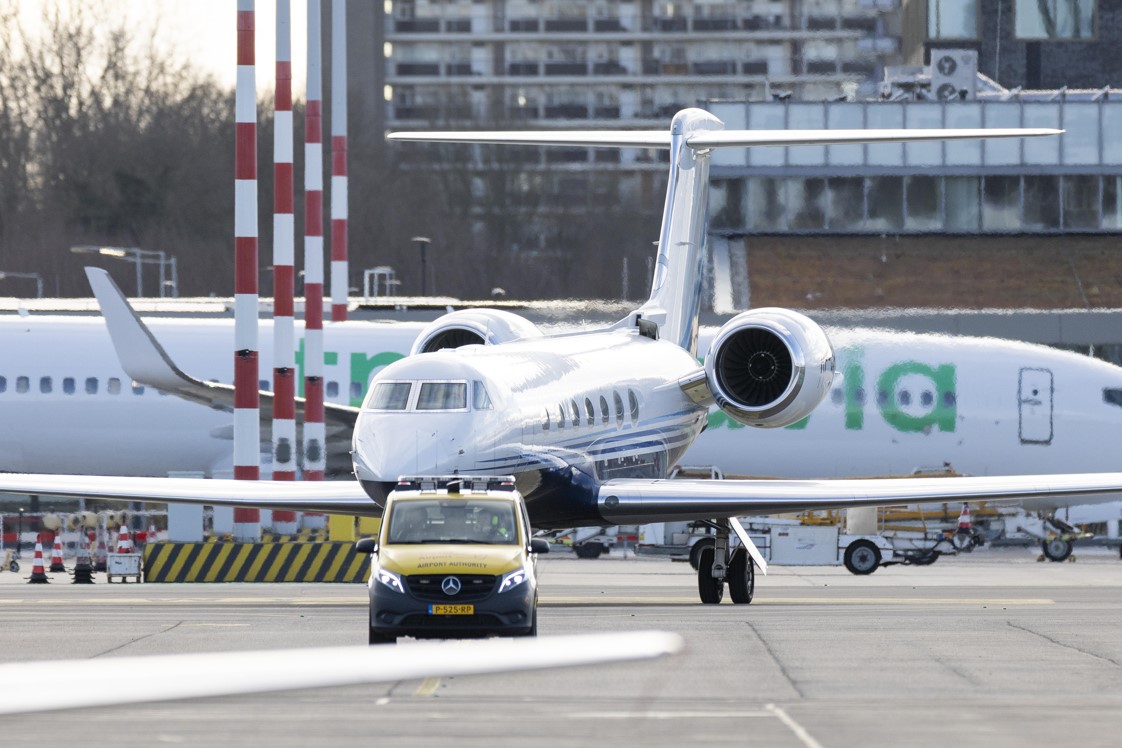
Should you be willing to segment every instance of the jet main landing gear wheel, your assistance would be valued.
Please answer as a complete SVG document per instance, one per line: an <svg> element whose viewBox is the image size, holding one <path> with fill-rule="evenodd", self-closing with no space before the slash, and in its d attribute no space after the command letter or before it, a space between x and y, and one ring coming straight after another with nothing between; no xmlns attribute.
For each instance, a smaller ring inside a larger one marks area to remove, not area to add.
<svg viewBox="0 0 1122 748"><path fill-rule="evenodd" d="M728 583L731 600L735 604L751 604L754 594L755 563L749 556L745 548L741 547L734 552L728 569Z"/></svg>
<svg viewBox="0 0 1122 748"><path fill-rule="evenodd" d="M700 552L698 570L698 589L701 602L705 604L718 604L722 601L724 589L724 580L713 576L713 570L715 555L713 547L706 547Z"/></svg>

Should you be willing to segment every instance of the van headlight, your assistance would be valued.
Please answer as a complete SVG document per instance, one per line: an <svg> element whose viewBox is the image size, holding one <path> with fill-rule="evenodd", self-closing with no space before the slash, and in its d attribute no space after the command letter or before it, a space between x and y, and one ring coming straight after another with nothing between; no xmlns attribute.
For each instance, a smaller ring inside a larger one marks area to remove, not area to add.
<svg viewBox="0 0 1122 748"><path fill-rule="evenodd" d="M404 594L404 589L399 575L395 573L379 567L374 571L377 582L396 592Z"/></svg>
<svg viewBox="0 0 1122 748"><path fill-rule="evenodd" d="M529 574L528 570L524 567L508 573L503 576L498 592L500 593L513 589L527 581Z"/></svg>

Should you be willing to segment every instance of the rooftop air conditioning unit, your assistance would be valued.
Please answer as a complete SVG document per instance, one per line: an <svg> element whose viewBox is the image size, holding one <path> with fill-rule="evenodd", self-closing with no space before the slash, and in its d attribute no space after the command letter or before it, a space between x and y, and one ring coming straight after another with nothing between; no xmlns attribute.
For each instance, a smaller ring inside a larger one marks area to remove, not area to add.
<svg viewBox="0 0 1122 748"><path fill-rule="evenodd" d="M938 101L974 100L976 95L977 75L977 51L962 49L931 49L931 93Z"/></svg>

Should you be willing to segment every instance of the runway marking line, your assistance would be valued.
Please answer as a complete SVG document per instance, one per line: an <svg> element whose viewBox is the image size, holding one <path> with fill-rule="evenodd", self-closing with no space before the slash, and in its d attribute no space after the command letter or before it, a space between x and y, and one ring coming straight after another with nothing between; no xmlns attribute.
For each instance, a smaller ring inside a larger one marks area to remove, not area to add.
<svg viewBox="0 0 1122 748"><path fill-rule="evenodd" d="M773 704L766 704L765 709L773 714L801 741L806 748L823 748L821 744L810 735L808 731L791 717L781 708Z"/></svg>
<svg viewBox="0 0 1122 748"><path fill-rule="evenodd" d="M651 719L655 720L688 719L745 718L770 718L774 716L770 711L709 711L697 710L695 711L651 711L581 712L568 715L572 718L585 719L621 720L626 719Z"/></svg>
<svg viewBox="0 0 1122 748"><path fill-rule="evenodd" d="M367 599L331 598L302 598L298 599L281 597L175 598L113 597L109 598L0 598L0 604L83 605L163 605L167 606L190 605L236 605L335 606L362 607L368 604ZM756 606L785 605L870 605L999 606L1046 606L1055 604L1054 600L1046 598L935 598L913 597L758 597L751 603ZM700 605L696 597L657 597L550 596L541 598L540 605L548 607L569 605L586 606L632 605L664 606Z"/></svg>

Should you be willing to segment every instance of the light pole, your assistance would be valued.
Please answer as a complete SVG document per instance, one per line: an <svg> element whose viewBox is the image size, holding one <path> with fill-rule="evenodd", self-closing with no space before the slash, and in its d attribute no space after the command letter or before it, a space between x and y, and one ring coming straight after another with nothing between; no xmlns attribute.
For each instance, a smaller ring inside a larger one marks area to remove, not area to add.
<svg viewBox="0 0 1122 748"><path fill-rule="evenodd" d="M421 297L427 296L427 249L431 242L430 238L422 236L414 236L411 241L420 249L421 265Z"/></svg>
<svg viewBox="0 0 1122 748"><path fill-rule="evenodd" d="M0 280L11 278L20 278L35 279L37 288L37 298L43 298L43 281L42 276L38 273L31 273L0 271Z"/></svg>
<svg viewBox="0 0 1122 748"><path fill-rule="evenodd" d="M170 294L173 298L178 296L177 258L161 250L149 250L132 247L109 247L93 245L71 246L70 251L77 254L93 254L101 256L134 261L136 266L137 297L142 297L142 264L158 264L160 276L159 297L163 298ZM167 268L170 264L170 280L167 279Z"/></svg>

